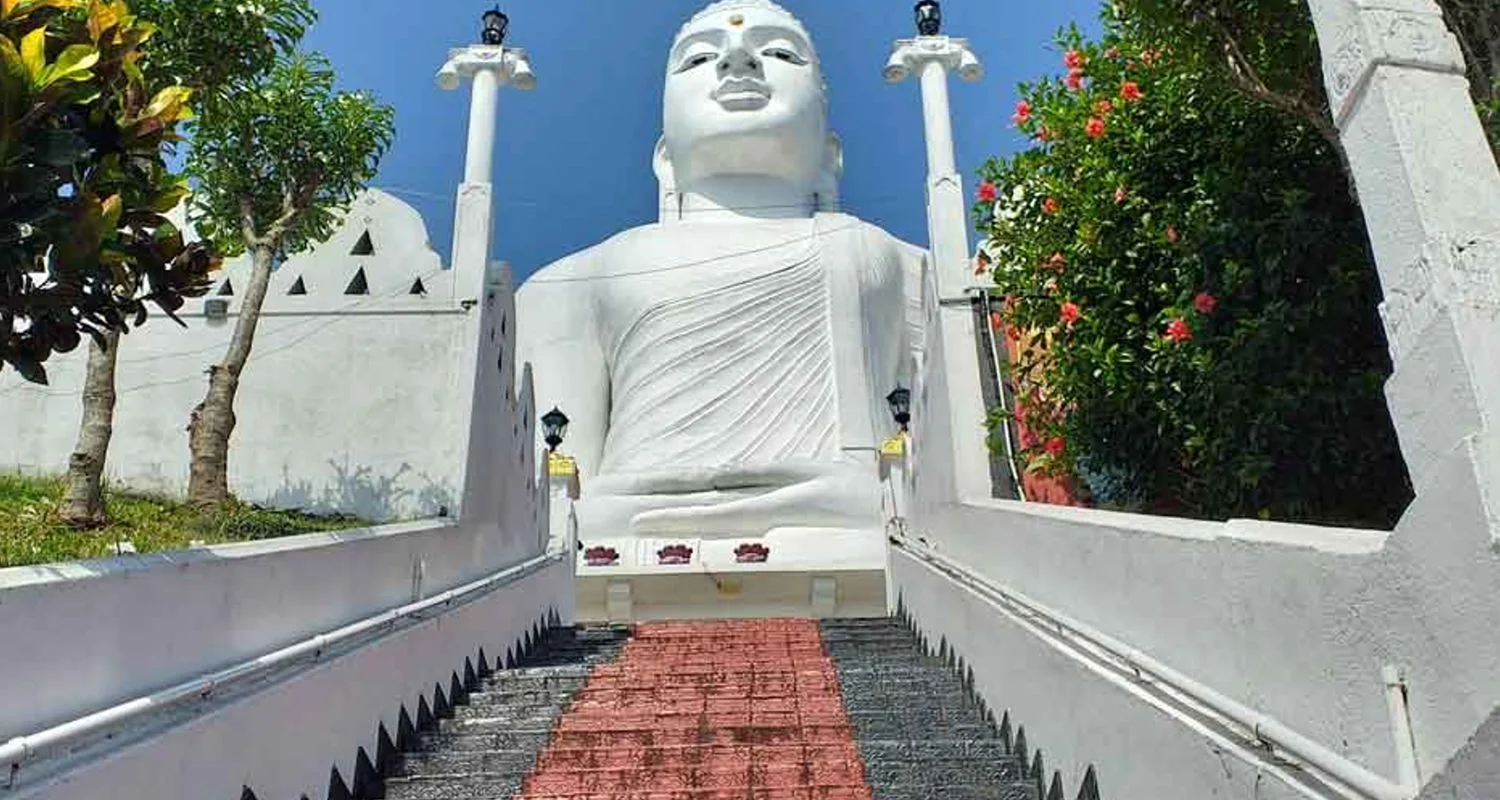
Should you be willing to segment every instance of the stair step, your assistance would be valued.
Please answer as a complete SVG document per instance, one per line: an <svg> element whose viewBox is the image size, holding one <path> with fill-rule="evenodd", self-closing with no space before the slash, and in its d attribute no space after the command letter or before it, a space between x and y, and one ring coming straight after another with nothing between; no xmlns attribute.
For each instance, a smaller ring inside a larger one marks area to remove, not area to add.
<svg viewBox="0 0 1500 800"><path fill-rule="evenodd" d="M459 776L447 775L398 778L385 780L385 800L511 800L522 789L522 779L510 774L472 774Z"/></svg>
<svg viewBox="0 0 1500 800"><path fill-rule="evenodd" d="M561 713L548 713L536 712L521 716L496 712L490 715L456 716L451 719L439 720L437 731L443 734L462 734L466 735L496 733L514 730L536 730L551 731Z"/></svg>
<svg viewBox="0 0 1500 800"><path fill-rule="evenodd" d="M422 752L459 751L513 751L530 749L538 751L547 744L552 732L550 727L527 730L517 729L487 733L476 732L434 733L423 734L420 738Z"/></svg>
<svg viewBox="0 0 1500 800"><path fill-rule="evenodd" d="M398 774L408 777L433 777L441 775L498 774L511 775L526 775L536 766L539 748L512 750L469 750L445 749L404 755Z"/></svg>
<svg viewBox="0 0 1500 800"><path fill-rule="evenodd" d="M645 625L637 632L621 626L553 630L541 635L515 667L489 675L478 689L457 699L451 716L420 736L418 749L403 756L383 795L390 800L764 800L1041 800L1027 764L1010 752L961 677L941 659L921 651L919 639L897 619L824 621L810 640L804 622Z"/></svg>

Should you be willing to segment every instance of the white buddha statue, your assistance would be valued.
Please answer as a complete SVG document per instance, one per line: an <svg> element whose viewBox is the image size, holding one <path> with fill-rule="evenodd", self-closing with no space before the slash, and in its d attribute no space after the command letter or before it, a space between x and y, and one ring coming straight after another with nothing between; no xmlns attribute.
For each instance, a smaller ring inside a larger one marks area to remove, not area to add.
<svg viewBox="0 0 1500 800"><path fill-rule="evenodd" d="M663 206L660 222L632 229L546 267L521 286L517 298L519 357L533 365L538 408L560 407L571 419L567 449L578 461L583 493L575 506L582 540L621 536L725 538L881 529L877 446L895 431L884 397L899 384L909 386L906 370L920 334L918 297L925 252L836 209L842 149L828 127L825 84L810 37L797 18L767 0L726 0L706 7L682 29L672 47L666 75L663 136L654 155Z"/></svg>

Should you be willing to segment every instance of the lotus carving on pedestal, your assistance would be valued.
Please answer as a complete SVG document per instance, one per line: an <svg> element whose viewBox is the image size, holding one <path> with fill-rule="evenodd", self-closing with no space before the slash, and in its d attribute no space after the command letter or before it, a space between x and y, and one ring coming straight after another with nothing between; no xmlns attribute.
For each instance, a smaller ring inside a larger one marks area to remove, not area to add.
<svg viewBox="0 0 1500 800"><path fill-rule="evenodd" d="M613 547L596 546L587 549L584 554L586 565L592 567L604 567L616 565L619 561L619 554Z"/></svg>
<svg viewBox="0 0 1500 800"><path fill-rule="evenodd" d="M770 551L766 545L757 543L748 543L738 546L734 551L737 563L764 563L768 561Z"/></svg>

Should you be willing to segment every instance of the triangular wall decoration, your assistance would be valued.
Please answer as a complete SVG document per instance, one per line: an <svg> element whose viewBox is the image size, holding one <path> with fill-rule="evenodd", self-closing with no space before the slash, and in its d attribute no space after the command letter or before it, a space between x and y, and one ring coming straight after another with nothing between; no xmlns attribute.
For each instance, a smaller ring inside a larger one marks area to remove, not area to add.
<svg viewBox="0 0 1500 800"><path fill-rule="evenodd" d="M375 252L372 239L368 230L366 230L359 239L351 252L351 255L358 256L373 256Z"/></svg>
<svg viewBox="0 0 1500 800"><path fill-rule="evenodd" d="M288 292L289 295L299 296L308 294L303 277L298 277Z"/></svg>
<svg viewBox="0 0 1500 800"><path fill-rule="evenodd" d="M362 267L355 275L343 294L350 295L369 295L369 288L365 272Z"/></svg>
<svg viewBox="0 0 1500 800"><path fill-rule="evenodd" d="M410 295L426 295L427 291L421 278L417 278L413 284L409 292Z"/></svg>
<svg viewBox="0 0 1500 800"><path fill-rule="evenodd" d="M234 293L231 280L226 279L217 293L218 296L233 296Z"/></svg>

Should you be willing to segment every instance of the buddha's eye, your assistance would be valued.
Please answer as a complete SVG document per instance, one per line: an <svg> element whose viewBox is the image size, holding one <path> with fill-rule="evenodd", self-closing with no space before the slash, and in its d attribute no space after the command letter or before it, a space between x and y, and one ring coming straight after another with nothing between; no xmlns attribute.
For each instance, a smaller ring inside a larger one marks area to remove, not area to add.
<svg viewBox="0 0 1500 800"><path fill-rule="evenodd" d="M762 51L766 57L773 58L789 63L799 65L803 65L807 63L806 59L790 49L778 47L772 47Z"/></svg>
<svg viewBox="0 0 1500 800"><path fill-rule="evenodd" d="M680 72L685 72L716 60L717 56L711 53L705 52L701 52L686 57L682 62L677 71Z"/></svg>

